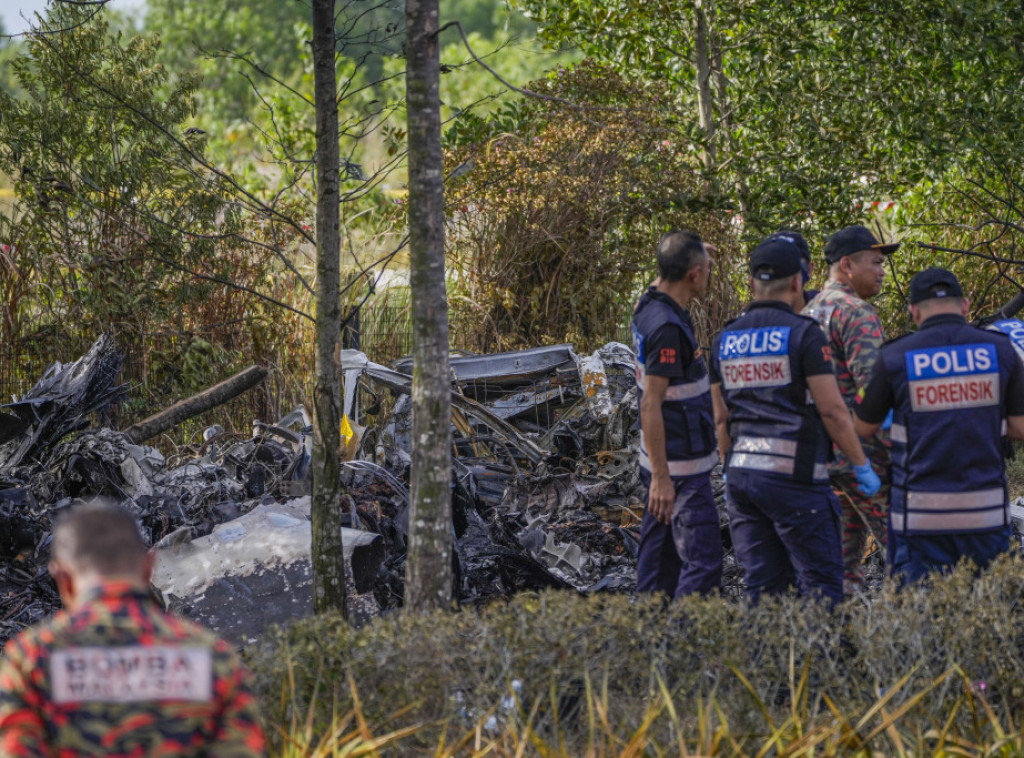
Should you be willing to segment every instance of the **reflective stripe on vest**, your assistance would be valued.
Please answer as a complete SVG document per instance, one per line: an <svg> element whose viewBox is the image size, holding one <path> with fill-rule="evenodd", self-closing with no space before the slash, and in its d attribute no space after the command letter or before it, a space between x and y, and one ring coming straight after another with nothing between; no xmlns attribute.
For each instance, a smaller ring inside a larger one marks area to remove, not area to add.
<svg viewBox="0 0 1024 758"><path fill-rule="evenodd" d="M741 468L792 476L795 469L795 458L775 455L769 455L753 453L734 453L729 460L729 468ZM813 471L813 477L815 481L827 481L828 477L827 466L823 463L815 463Z"/></svg>
<svg viewBox="0 0 1024 758"><path fill-rule="evenodd" d="M679 401L691 399L699 397L704 394L710 392L710 381L708 376L705 375L695 381L667 386L664 398L667 401ZM638 373L638 384L641 391L646 391L646 373Z"/></svg>
<svg viewBox="0 0 1024 758"><path fill-rule="evenodd" d="M932 531L982 530L1001 527L1006 523L1005 493L1002 487L963 492L939 492L911 491L906 494L906 513L892 511L893 530Z"/></svg>
<svg viewBox="0 0 1024 758"><path fill-rule="evenodd" d="M906 425L893 423L890 428L890 437L892 442L905 444L908 442Z"/></svg>
<svg viewBox="0 0 1024 758"><path fill-rule="evenodd" d="M666 389L664 399L670 401L680 401L695 398L710 392L710 384L709 377L706 375L693 382L675 385L669 385Z"/></svg>
<svg viewBox="0 0 1024 758"><path fill-rule="evenodd" d="M733 452L762 453L795 457L797 449L797 441L780 438L762 437L739 437L733 445Z"/></svg>
<svg viewBox="0 0 1024 758"><path fill-rule="evenodd" d="M667 462L669 475L673 477L679 477L692 476L708 472L718 463L718 456L715 450L709 454L700 458L688 460L671 460ZM653 473L650 461L645 449L641 447L639 451L638 465L647 472Z"/></svg>
<svg viewBox="0 0 1024 758"><path fill-rule="evenodd" d="M1006 523L1004 509L1000 508L982 511L954 512L949 513L921 511L911 512L905 515L895 511L891 513L893 531L938 532L978 531L1003 527Z"/></svg>
<svg viewBox="0 0 1024 758"><path fill-rule="evenodd" d="M981 509L991 507L1003 506L1005 502L1005 493L1001 487L967 492L930 492L912 491L907 493L907 510L956 510Z"/></svg>

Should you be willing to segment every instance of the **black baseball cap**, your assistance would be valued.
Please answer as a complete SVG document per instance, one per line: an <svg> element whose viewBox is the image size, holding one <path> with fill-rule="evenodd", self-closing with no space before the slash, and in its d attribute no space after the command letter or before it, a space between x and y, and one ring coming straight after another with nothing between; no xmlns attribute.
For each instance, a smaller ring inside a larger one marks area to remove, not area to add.
<svg viewBox="0 0 1024 758"><path fill-rule="evenodd" d="M786 239L784 235L771 235L756 246L751 255L750 262L750 274L757 280L768 281L793 276L801 271L801 254L799 246L790 239Z"/></svg>
<svg viewBox="0 0 1024 758"><path fill-rule="evenodd" d="M947 269L936 267L931 267L915 274L911 280L909 290L909 304L916 304L922 301L935 298L962 298L964 294L962 288L955 275Z"/></svg>
<svg viewBox="0 0 1024 758"><path fill-rule="evenodd" d="M783 229L770 236L770 238L778 238L788 241L797 246L803 259L809 263L811 260L811 251L803 235L796 231L787 229Z"/></svg>
<svg viewBox="0 0 1024 758"><path fill-rule="evenodd" d="M866 250L875 249L886 255L892 255L899 247L901 243L883 243L877 239L871 231L862 225L856 225L846 227L835 233L827 240L824 251L827 262L831 264L837 262L842 258Z"/></svg>

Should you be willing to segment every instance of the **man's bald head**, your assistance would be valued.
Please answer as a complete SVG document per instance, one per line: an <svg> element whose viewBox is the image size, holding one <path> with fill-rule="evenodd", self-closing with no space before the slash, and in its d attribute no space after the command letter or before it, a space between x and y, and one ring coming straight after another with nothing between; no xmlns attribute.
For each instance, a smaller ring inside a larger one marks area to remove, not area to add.
<svg viewBox="0 0 1024 758"><path fill-rule="evenodd" d="M53 560L67 570L79 575L86 574L104 576L134 576L142 570L148 550L139 532L134 515L124 508L109 502L95 501L72 506L58 517L53 530L52 554Z"/></svg>

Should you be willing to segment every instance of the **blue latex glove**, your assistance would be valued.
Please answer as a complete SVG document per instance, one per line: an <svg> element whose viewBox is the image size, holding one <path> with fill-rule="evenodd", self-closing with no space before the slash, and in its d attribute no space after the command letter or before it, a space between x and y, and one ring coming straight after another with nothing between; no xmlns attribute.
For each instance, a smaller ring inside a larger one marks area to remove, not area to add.
<svg viewBox="0 0 1024 758"><path fill-rule="evenodd" d="M888 413L882 423L881 428L883 430L889 430L893 423L894 413L894 409L890 409Z"/></svg>
<svg viewBox="0 0 1024 758"><path fill-rule="evenodd" d="M854 466L854 471L858 484L859 491L865 496L870 497L876 494L882 485L879 478L872 468L870 462L868 462L860 466Z"/></svg>

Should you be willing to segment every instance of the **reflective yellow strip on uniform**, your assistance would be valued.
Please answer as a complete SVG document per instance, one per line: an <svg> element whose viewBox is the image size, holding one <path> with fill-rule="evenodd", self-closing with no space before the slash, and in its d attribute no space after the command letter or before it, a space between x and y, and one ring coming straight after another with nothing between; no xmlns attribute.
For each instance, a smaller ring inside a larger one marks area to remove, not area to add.
<svg viewBox="0 0 1024 758"><path fill-rule="evenodd" d="M906 515L895 511L891 513L893 531L953 531L991 529L1002 527L1005 523L1005 508L995 508L987 510L951 512L913 511Z"/></svg>
<svg viewBox="0 0 1024 758"><path fill-rule="evenodd" d="M701 458L689 460L670 460L667 465L670 476L676 477L689 476L705 473L711 470L718 461L717 452L713 452ZM638 462L641 468L649 472L652 470L649 458L644 448L640 448Z"/></svg>
<svg viewBox="0 0 1024 758"><path fill-rule="evenodd" d="M671 385L667 387L664 399L671 401L678 401L691 399L709 392L710 388L709 378L705 376L694 382L676 385Z"/></svg>
<svg viewBox="0 0 1024 758"><path fill-rule="evenodd" d="M786 475L793 475L795 467L795 459L771 455L765 455L750 453L734 453L729 462L729 468L742 468ZM818 462L814 467L812 476L816 480L826 480L828 476L827 465Z"/></svg>
<svg viewBox="0 0 1024 758"><path fill-rule="evenodd" d="M733 446L733 451L743 453L769 453L791 457L795 457L797 448L797 441L768 437L738 437Z"/></svg>
<svg viewBox="0 0 1024 758"><path fill-rule="evenodd" d="M965 492L935 492L911 491L907 493L906 506L907 511L924 510L968 510L988 508L1005 505L1005 493L1002 487L982 490Z"/></svg>

